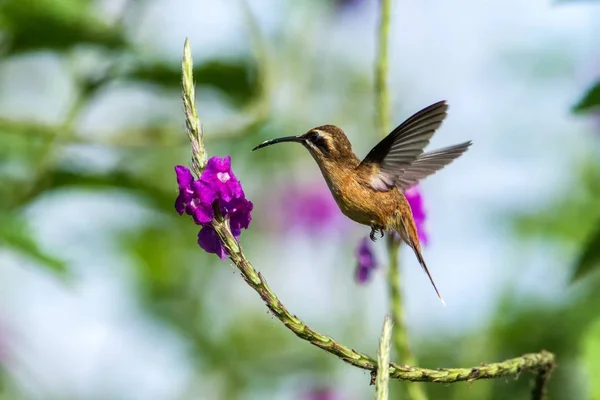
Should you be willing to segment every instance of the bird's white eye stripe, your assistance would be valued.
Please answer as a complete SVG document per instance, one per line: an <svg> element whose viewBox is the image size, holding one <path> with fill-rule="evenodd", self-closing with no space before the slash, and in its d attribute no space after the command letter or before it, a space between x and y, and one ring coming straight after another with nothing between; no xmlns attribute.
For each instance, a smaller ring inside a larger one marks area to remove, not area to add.
<svg viewBox="0 0 600 400"><path fill-rule="evenodd" d="M324 152L330 151L328 145L329 139L325 135L318 131L311 131L306 135L307 143L310 143L311 147L315 149L318 149Z"/></svg>

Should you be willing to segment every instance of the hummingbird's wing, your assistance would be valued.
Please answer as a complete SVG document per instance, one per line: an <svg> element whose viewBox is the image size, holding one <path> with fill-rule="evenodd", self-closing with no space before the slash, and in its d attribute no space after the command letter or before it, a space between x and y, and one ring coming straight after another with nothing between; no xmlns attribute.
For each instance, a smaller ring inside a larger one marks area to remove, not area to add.
<svg viewBox="0 0 600 400"><path fill-rule="evenodd" d="M425 153L421 155L397 177L396 186L403 190L410 188L421 180L435 173L449 164L464 153L472 143L471 140L463 143L447 147L434 151Z"/></svg>
<svg viewBox="0 0 600 400"><path fill-rule="evenodd" d="M371 169L373 164L378 165L379 173L371 180L371 185L375 190L385 191L389 190L396 185L397 178L405 170L422 154L430 139L439 127L446 116L447 105L445 101L440 101L423 109L409 118L396 128L373 148L357 168L367 168Z"/></svg>

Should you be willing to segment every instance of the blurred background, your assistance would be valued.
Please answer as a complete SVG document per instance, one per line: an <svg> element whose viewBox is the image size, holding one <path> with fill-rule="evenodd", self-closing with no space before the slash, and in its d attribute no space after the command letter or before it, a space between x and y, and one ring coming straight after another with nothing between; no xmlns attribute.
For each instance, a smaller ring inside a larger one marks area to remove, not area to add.
<svg viewBox="0 0 600 400"><path fill-rule="evenodd" d="M1 399L371 399L368 374L298 339L273 317L229 262L203 252L196 243L197 226L173 210L177 189L173 165L190 163L180 95L180 63L185 36L191 39L198 103L209 155L231 155L233 168L254 206L252 226L240 238L246 253L289 309L313 328L374 356L386 308L385 240L374 244L381 265L370 283L360 286L354 279L356 245L370 230L346 220L336 207L314 162L301 146L282 145L251 154L252 147L268 138L302 133L322 123L342 126L360 158L378 141L374 120L373 77L378 2L374 0L249 1L247 10L240 1L147 0L5 0L0 3L0 393ZM421 367L475 366L545 349L556 353L559 365L550 382L550 399L600 399L600 213L600 86L593 87L600 78L600 2L403 0L393 2L390 81L393 123L442 98L450 102L449 116L432 143L431 149L471 139L475 144L459 161L422 183L429 239L424 255L449 307L442 307L411 253L401 252L408 329ZM432 399L527 399L531 375L516 379L424 386ZM392 390L400 396L403 383L392 382Z"/></svg>

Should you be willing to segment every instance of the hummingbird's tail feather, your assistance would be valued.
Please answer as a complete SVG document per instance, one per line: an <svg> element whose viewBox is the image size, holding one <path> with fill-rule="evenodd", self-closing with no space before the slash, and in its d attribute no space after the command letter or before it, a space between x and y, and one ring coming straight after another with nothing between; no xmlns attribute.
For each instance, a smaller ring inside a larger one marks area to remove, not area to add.
<svg viewBox="0 0 600 400"><path fill-rule="evenodd" d="M429 271L422 255L416 226L412 218L412 214L406 217L399 210L395 214L395 218L392 223L393 229L397 231L400 235L400 237L414 252L422 268L427 275L438 297L444 306L447 306L441 295Z"/></svg>
<svg viewBox="0 0 600 400"><path fill-rule="evenodd" d="M437 287L427 267L424 259L422 255L420 250L414 244L410 243L408 243L409 245L413 250L420 264L424 271L427 275L438 297L444 306L446 306L446 304Z"/></svg>

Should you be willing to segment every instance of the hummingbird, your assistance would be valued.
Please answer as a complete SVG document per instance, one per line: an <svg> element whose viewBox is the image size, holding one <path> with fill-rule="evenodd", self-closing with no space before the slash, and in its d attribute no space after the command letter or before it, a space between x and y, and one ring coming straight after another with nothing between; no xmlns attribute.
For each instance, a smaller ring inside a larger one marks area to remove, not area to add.
<svg viewBox="0 0 600 400"><path fill-rule="evenodd" d="M252 151L275 144L286 142L294 142L302 144L310 153L316 162L341 212L350 219L360 224L370 226L370 240L376 241L376 233L383 237L385 233L391 234L397 232L399 236L414 252L419 263L429 279L439 299L445 303L436 286L423 257L415 223L410 206L404 194L406 190L420 181L442 169L464 153L473 142L469 141L429 152L423 152L426 146L447 115L448 106L446 101L439 101L417 112L394 129L371 150L362 161L354 153L350 142L343 130L335 125L324 125L316 127L299 136L290 136L267 140L255 147Z"/></svg>

